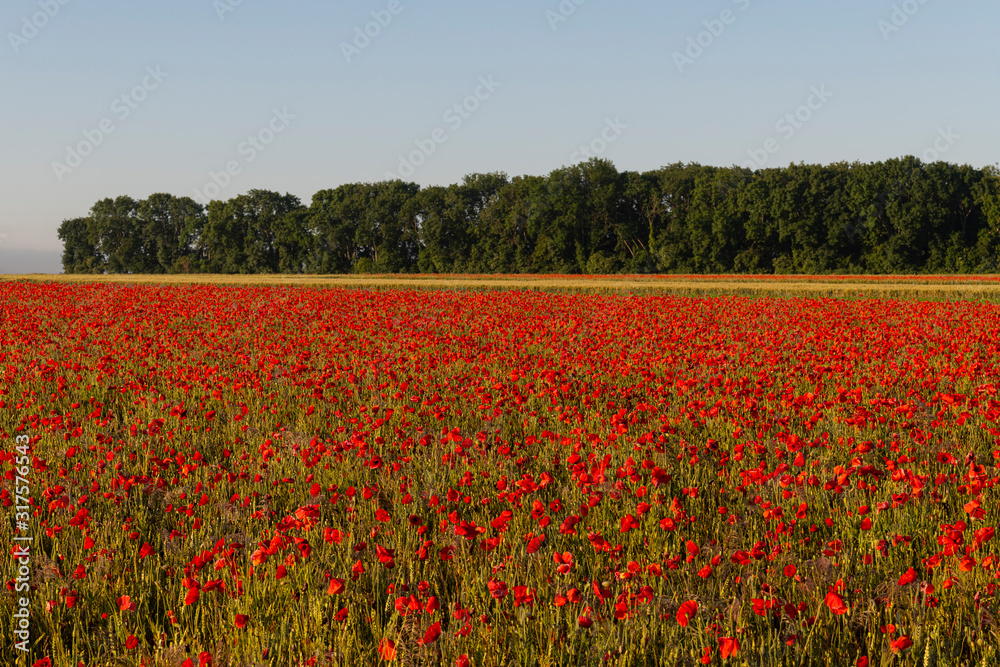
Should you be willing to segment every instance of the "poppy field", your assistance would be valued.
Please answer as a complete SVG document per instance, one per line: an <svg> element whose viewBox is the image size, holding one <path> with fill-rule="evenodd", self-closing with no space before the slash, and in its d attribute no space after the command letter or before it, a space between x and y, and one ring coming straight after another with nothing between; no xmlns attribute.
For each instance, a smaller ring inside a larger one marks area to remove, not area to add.
<svg viewBox="0 0 1000 667"><path fill-rule="evenodd" d="M34 666L476 665L993 665L998 662L1000 551L995 537L1000 450L1000 305L962 301L602 294L541 292L188 285L45 284L0 282L0 540L7 555L0 562L0 664ZM30 636L25 651L15 647L24 604Z"/></svg>

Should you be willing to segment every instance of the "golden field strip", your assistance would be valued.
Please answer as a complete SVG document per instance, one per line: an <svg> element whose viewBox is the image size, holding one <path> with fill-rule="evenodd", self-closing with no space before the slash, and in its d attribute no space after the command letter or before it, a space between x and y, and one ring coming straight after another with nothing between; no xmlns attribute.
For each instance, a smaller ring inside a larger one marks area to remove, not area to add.
<svg viewBox="0 0 1000 667"><path fill-rule="evenodd" d="M0 275L0 281L23 281L44 283L151 284L177 285L196 284L243 286L305 286L365 289L493 289L614 292L660 292L697 295L732 295L842 297L848 298L874 297L933 299L1000 300L1000 276L990 275L968 276L957 275L925 276L567 276L535 275L315 275L213 275L209 274L147 275L26 274L22 275Z"/></svg>

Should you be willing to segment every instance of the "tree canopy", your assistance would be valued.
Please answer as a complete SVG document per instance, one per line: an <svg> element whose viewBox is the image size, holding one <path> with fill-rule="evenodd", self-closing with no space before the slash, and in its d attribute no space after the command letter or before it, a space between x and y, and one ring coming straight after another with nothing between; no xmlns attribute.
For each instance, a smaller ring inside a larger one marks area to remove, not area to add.
<svg viewBox="0 0 1000 667"><path fill-rule="evenodd" d="M543 175L510 178L504 173L470 174L459 184L426 187L401 181L349 184L316 193L307 207L294 195L258 190L203 206L189 198L157 193L140 202L126 195L96 202L87 217L63 221L58 233L64 245L63 264L66 273L508 273L591 274L620 273L997 273L1000 256L1000 171L906 157L875 163L841 163L752 170L677 163L650 172L619 172L611 162L598 158Z"/></svg>

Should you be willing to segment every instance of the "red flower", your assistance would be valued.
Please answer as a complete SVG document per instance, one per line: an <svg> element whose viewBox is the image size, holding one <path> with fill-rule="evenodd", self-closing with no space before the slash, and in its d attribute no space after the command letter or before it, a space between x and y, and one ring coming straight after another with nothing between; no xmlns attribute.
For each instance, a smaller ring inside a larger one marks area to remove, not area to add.
<svg viewBox="0 0 1000 667"><path fill-rule="evenodd" d="M735 638L731 637L720 637L718 641L720 654L723 660L728 659L729 657L734 655L739 651L740 647L739 641Z"/></svg>
<svg viewBox="0 0 1000 667"><path fill-rule="evenodd" d="M640 527L640 524L634 516L630 514L626 514L621 520L620 525L620 533L628 533L631 529Z"/></svg>
<svg viewBox="0 0 1000 667"><path fill-rule="evenodd" d="M835 615L841 615L847 612L849 608L841 597L832 591L829 591L825 598L825 603Z"/></svg>
<svg viewBox="0 0 1000 667"><path fill-rule="evenodd" d="M606 599L610 597L612 593L611 589L605 587L596 580L592 582L592 586L594 594L599 600L603 604Z"/></svg>
<svg viewBox="0 0 1000 667"><path fill-rule="evenodd" d="M345 580L337 578L331 578L328 588L327 593L329 595L336 595L342 593L345 589Z"/></svg>
<svg viewBox="0 0 1000 667"><path fill-rule="evenodd" d="M395 660L397 654L395 642L385 637L380 643L378 649L379 654L384 661L391 661Z"/></svg>
<svg viewBox="0 0 1000 667"><path fill-rule="evenodd" d="M418 640L419 644L425 645L436 641L441 634L441 626L440 622L436 622L428 628L422 638Z"/></svg>
<svg viewBox="0 0 1000 667"><path fill-rule="evenodd" d="M395 567L395 550L386 548L380 545L376 545L377 557L386 569L391 569Z"/></svg>
<svg viewBox="0 0 1000 667"><path fill-rule="evenodd" d="M240 629L244 628L247 624L249 620L249 616L241 614L236 614L234 619L234 623L236 627Z"/></svg>
<svg viewBox="0 0 1000 667"><path fill-rule="evenodd" d="M513 590L514 592L514 603L515 607L526 606L533 606L535 599L535 589L530 589L525 586L515 586Z"/></svg>
<svg viewBox="0 0 1000 667"><path fill-rule="evenodd" d="M917 579L917 575L913 567L910 567L900 578L897 584L901 586L909 584L913 582Z"/></svg>
<svg viewBox="0 0 1000 667"><path fill-rule="evenodd" d="M129 635L126 640L125 645L128 650L133 650L138 646L138 642L137 638L133 635Z"/></svg>
<svg viewBox="0 0 1000 667"><path fill-rule="evenodd" d="M894 640L890 641L890 647L893 653L897 653L911 647L913 643L909 636L904 635Z"/></svg>
<svg viewBox="0 0 1000 667"><path fill-rule="evenodd" d="M690 600L682 603L676 615L677 622L682 626L686 627L698 609L698 605L696 601Z"/></svg>
<svg viewBox="0 0 1000 667"><path fill-rule="evenodd" d="M488 583L488 588L491 596L495 599L500 599L506 596L508 592L507 583L500 581L490 580Z"/></svg>

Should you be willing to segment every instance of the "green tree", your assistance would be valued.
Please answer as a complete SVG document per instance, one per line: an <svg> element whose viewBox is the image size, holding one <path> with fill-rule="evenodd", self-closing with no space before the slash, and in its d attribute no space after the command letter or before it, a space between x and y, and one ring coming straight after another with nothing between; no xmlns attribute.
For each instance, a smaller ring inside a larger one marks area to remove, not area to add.
<svg viewBox="0 0 1000 667"><path fill-rule="evenodd" d="M96 203L91 210L89 218L90 234L107 273L128 273L141 274L155 272L157 265L154 247L145 239L144 226L138 218L138 202L129 196L120 196L114 199L106 198Z"/></svg>
<svg viewBox="0 0 1000 667"><path fill-rule="evenodd" d="M62 263L64 272L68 274L96 274L105 272L104 262L99 252L93 234L93 226L88 218L76 218L63 221L58 230L58 237L63 243Z"/></svg>
<svg viewBox="0 0 1000 667"><path fill-rule="evenodd" d="M278 235L283 230L285 216L301 207L299 199L293 195L261 190L252 190L247 194L238 196L226 202L210 201L203 237L199 240L204 269L213 273L235 274L274 273L279 272L280 258L280 247Z"/></svg>
<svg viewBox="0 0 1000 667"><path fill-rule="evenodd" d="M527 273L532 271L532 257L535 251L536 237L529 231L529 221L535 213L539 198L535 194L544 188L546 178L535 176L519 176L502 186L479 213L469 270L495 274Z"/></svg>
<svg viewBox="0 0 1000 667"><path fill-rule="evenodd" d="M160 193L152 195L138 204L138 222L141 226L143 238L142 244L148 254L156 258L155 265L150 262L150 271L156 273L190 273L193 269L194 252L193 244L204 225L204 207L188 197L179 198L169 194Z"/></svg>

